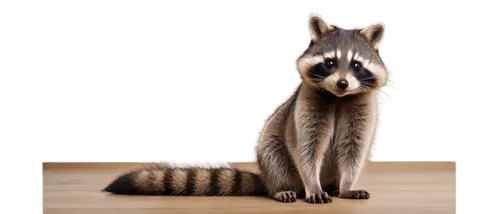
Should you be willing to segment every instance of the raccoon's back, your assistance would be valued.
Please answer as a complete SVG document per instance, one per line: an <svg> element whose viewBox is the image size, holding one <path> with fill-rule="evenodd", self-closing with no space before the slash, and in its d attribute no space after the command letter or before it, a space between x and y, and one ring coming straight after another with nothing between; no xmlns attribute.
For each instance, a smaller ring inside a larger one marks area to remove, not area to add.
<svg viewBox="0 0 500 214"><path fill-rule="evenodd" d="M227 167L212 168L192 167L184 168L165 165L153 165L141 169L130 171L121 175L102 190L104 191L116 194L139 195L147 195L198 196L233 196L256 195L263 195L264 191L259 175L249 172Z"/></svg>

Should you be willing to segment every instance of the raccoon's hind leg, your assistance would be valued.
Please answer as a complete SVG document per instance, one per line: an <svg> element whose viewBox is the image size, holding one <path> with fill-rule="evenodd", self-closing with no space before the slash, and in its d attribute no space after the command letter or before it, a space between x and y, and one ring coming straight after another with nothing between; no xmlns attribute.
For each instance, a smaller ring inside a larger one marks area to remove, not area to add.
<svg viewBox="0 0 500 214"><path fill-rule="evenodd" d="M278 201L286 203L295 202L297 199L297 194L301 188L300 184L295 178L297 177L295 168L287 150L284 140L275 137L271 137L259 144L257 151L257 159L261 173L261 179L270 197Z"/></svg>
<svg viewBox="0 0 500 214"><path fill-rule="evenodd" d="M282 191L273 195L272 198L276 199L277 200L284 203L288 203L295 202L297 198L297 196L296 192L292 191Z"/></svg>

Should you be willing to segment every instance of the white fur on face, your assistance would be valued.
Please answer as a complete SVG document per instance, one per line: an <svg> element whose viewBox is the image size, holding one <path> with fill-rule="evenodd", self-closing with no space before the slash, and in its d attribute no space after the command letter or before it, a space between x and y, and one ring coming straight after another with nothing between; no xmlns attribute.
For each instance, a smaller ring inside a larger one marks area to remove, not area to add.
<svg viewBox="0 0 500 214"><path fill-rule="evenodd" d="M355 52L353 58L353 60L358 60L359 56L359 52Z"/></svg>
<svg viewBox="0 0 500 214"><path fill-rule="evenodd" d="M333 51L326 52L320 55L310 56L306 56L298 59L297 64L298 69L300 73L304 75L308 73L311 68L316 65L322 63L327 59L335 58L339 59L343 55L349 59L353 58L351 59L361 62L363 67L371 71L374 76L381 85L381 86L386 84L388 71L381 65L376 64L369 60L364 58L357 52L350 50L343 54L340 49L337 49ZM355 78L353 74L349 73L346 77L349 83L349 87L344 91L351 93L355 90L361 85L359 81ZM324 80L323 84L329 89L342 91L337 88L335 83L334 85L331 79L327 80L328 78ZM334 76L335 80L338 80L338 76Z"/></svg>
<svg viewBox="0 0 500 214"><path fill-rule="evenodd" d="M327 90L333 93L334 93L335 90L337 90L337 88L336 84L338 80L338 76L337 73L334 73L334 74L327 77L322 84L323 87Z"/></svg>
<svg viewBox="0 0 500 214"><path fill-rule="evenodd" d="M337 49L336 53L336 57L339 58L341 58L342 54L340 49Z"/></svg>
<svg viewBox="0 0 500 214"><path fill-rule="evenodd" d="M356 90L360 87L361 84L360 83L354 76L352 73L348 73L346 76L346 80L348 81L348 85L349 84L347 89L345 90L349 92Z"/></svg>
<svg viewBox="0 0 500 214"><path fill-rule="evenodd" d="M350 60L351 59L353 54L352 50L349 50L347 53L347 59Z"/></svg>
<svg viewBox="0 0 500 214"><path fill-rule="evenodd" d="M310 56L306 57L303 57L297 60L297 67L299 71L299 72L304 74L308 72L311 67L324 62L324 57L322 56Z"/></svg>
<svg viewBox="0 0 500 214"><path fill-rule="evenodd" d="M353 94L359 92L360 82L350 73L347 74L346 79L349 83L348 89L342 90L337 86L337 81L339 80L338 73L334 73L326 78L322 84L321 84L323 88L324 88L337 96L341 97L349 94Z"/></svg>
<svg viewBox="0 0 500 214"><path fill-rule="evenodd" d="M325 52L324 54L323 52L323 56L326 60L328 58L332 59L335 58L335 53L333 52Z"/></svg>

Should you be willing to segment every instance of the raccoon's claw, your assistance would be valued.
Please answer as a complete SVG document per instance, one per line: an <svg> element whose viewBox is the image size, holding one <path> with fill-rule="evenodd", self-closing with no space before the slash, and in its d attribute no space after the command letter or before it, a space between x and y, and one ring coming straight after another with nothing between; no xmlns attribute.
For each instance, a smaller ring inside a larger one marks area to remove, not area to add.
<svg viewBox="0 0 500 214"><path fill-rule="evenodd" d="M326 192L323 192L321 195L317 194L312 194L308 197L306 198L306 202L314 204L332 203L333 202L333 198L329 196Z"/></svg>
<svg viewBox="0 0 500 214"><path fill-rule="evenodd" d="M283 191L278 193L273 197L277 200L284 203L291 203L296 202L297 195L296 194L294 191Z"/></svg>
<svg viewBox="0 0 500 214"><path fill-rule="evenodd" d="M369 199L371 197L370 193L364 190L352 190L354 191L350 191L342 194L341 193L339 197L341 198L350 199Z"/></svg>

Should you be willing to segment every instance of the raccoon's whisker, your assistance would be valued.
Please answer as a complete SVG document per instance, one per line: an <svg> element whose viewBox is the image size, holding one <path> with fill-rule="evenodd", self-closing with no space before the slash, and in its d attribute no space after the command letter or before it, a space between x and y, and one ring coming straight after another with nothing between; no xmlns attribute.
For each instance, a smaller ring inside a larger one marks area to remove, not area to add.
<svg viewBox="0 0 500 214"><path fill-rule="evenodd" d="M378 90L384 94L388 97L389 97L389 99L393 100L387 93L382 90Z"/></svg>
<svg viewBox="0 0 500 214"><path fill-rule="evenodd" d="M324 81L324 78L320 79L316 78L309 78L313 81L321 82Z"/></svg>
<svg viewBox="0 0 500 214"><path fill-rule="evenodd" d="M366 79L361 79L359 80L363 82L368 81L374 81L370 84L377 84L378 82L376 78L370 78Z"/></svg>
<svg viewBox="0 0 500 214"><path fill-rule="evenodd" d="M391 90L396 91L399 89L395 86L389 86L391 87L387 88L387 90Z"/></svg>
<svg viewBox="0 0 500 214"><path fill-rule="evenodd" d="M390 101L393 102L394 100L394 98L389 94L385 94L385 99Z"/></svg>
<svg viewBox="0 0 500 214"><path fill-rule="evenodd" d="M311 76L310 78L311 80L316 81L323 81L326 77L319 75L320 74L311 73L312 78Z"/></svg>
<svg viewBox="0 0 500 214"><path fill-rule="evenodd" d="M362 92L364 92L362 93L366 92L367 87L363 85L361 85L358 89Z"/></svg>
<svg viewBox="0 0 500 214"><path fill-rule="evenodd" d="M374 77L363 77L365 78L360 78L361 81L370 80L377 79Z"/></svg>
<svg viewBox="0 0 500 214"><path fill-rule="evenodd" d="M326 76L322 76L314 73L309 73L312 75L316 77L323 78L323 79L327 77Z"/></svg>

